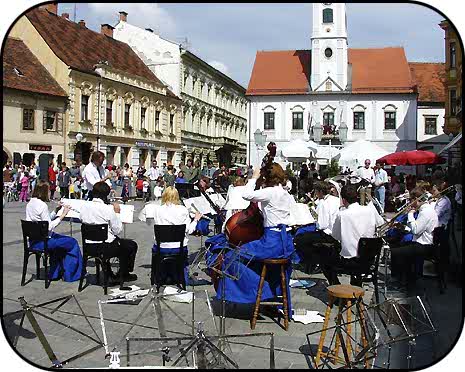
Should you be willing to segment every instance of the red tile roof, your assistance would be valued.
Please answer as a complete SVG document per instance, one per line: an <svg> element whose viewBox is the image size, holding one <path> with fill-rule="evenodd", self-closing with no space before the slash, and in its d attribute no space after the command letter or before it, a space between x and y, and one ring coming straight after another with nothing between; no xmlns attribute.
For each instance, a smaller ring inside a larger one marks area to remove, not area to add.
<svg viewBox="0 0 465 372"><path fill-rule="evenodd" d="M348 59L352 66L352 93L409 93L414 92L414 84L411 77L408 63L403 48L398 47L394 48L370 49L348 49ZM257 53L246 95L254 95L304 94L309 91L311 50L290 50L288 51L262 51Z"/></svg>
<svg viewBox="0 0 465 372"><path fill-rule="evenodd" d="M21 40L11 38L7 38L4 46L3 57L3 86L9 88L54 96L67 97L66 93L52 76Z"/></svg>
<svg viewBox="0 0 465 372"><path fill-rule="evenodd" d="M417 85L419 95L418 102L445 102L445 84L446 78L445 63L433 63L409 62L409 64L413 80Z"/></svg>
<svg viewBox="0 0 465 372"><path fill-rule="evenodd" d="M102 61L107 61L109 67L120 70L129 74L137 76L159 84L163 84L144 63L131 48L128 44L94 31L42 9L36 8L26 13L27 17L48 45L58 57L66 64L72 68L86 73L95 74L94 66ZM168 96L178 97L167 89Z"/></svg>

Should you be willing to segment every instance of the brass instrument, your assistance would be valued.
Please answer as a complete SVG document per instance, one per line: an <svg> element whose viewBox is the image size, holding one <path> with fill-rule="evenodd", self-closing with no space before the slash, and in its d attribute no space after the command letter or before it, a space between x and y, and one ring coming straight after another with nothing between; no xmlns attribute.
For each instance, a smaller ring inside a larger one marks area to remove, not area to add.
<svg viewBox="0 0 465 372"><path fill-rule="evenodd" d="M318 214L316 211L315 206L316 206L314 198L313 198L311 193L308 193L307 195L309 199L309 202L307 203L310 212L316 223L318 220Z"/></svg>

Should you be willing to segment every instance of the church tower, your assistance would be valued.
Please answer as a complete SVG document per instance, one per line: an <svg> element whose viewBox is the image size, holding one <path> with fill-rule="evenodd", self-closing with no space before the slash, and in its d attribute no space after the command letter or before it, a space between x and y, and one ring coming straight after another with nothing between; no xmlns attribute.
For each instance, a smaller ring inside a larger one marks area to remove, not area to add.
<svg viewBox="0 0 465 372"><path fill-rule="evenodd" d="M321 91L336 92L346 90L348 82L348 55L347 32L346 3L313 3L313 25L311 41L311 87L313 91Z"/></svg>

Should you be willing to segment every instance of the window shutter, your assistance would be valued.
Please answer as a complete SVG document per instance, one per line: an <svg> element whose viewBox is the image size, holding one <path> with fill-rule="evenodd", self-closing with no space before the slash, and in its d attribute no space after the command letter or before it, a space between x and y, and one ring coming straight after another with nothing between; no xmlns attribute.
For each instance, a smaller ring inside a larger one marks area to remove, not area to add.
<svg viewBox="0 0 465 372"><path fill-rule="evenodd" d="M47 131L47 112L45 109L43 112L43 133L46 133Z"/></svg>
<svg viewBox="0 0 465 372"><path fill-rule="evenodd" d="M57 112L56 115L56 131L61 135L63 135L63 113L61 112Z"/></svg>

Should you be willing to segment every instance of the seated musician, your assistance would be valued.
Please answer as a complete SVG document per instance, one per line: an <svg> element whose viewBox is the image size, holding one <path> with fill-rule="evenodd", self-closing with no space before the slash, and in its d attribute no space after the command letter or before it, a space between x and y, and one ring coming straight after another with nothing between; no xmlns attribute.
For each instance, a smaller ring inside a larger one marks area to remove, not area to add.
<svg viewBox="0 0 465 372"><path fill-rule="evenodd" d="M159 249L160 254L171 254L178 253L182 249L187 251L188 239L188 235L193 233L196 229L197 223L203 216L199 213L195 213L194 219L191 219L188 209L181 204L178 191L175 187L171 186L166 188L162 195L161 205L157 205L153 203L147 204L139 214L139 219L149 225L186 225L186 235L184 239L183 247L173 247L172 245L177 243L161 243L161 247L157 247L155 242L152 248L153 253ZM186 260L184 270L186 283L188 283L188 263Z"/></svg>
<svg viewBox="0 0 465 372"><path fill-rule="evenodd" d="M330 184L322 181L317 181L314 185L315 196L317 197L317 205L316 212L318 216L316 223L316 230L302 233L298 230L294 238L295 247L300 257L306 262L315 265L320 264L320 250L327 247L322 247L317 243L337 243L332 236L332 229L341 205L339 197L330 195ZM315 272L315 267L314 265L312 272Z"/></svg>
<svg viewBox="0 0 465 372"><path fill-rule="evenodd" d="M83 260L80 248L77 240L72 237L58 234L53 231L66 216L70 209L67 205L59 206L50 214L46 202L49 202L49 182L40 179L36 184L31 198L26 207L26 221L48 221L49 225L49 238L47 246L50 253L50 262L49 279L53 280L57 280L62 277L64 281L69 282L79 280L81 276ZM43 251L44 247L44 242L30 242L30 248L34 250ZM63 207L63 211L59 217L55 214Z"/></svg>
<svg viewBox="0 0 465 372"><path fill-rule="evenodd" d="M391 255L392 275L400 279L401 284L407 284L408 290L411 291L415 283L416 275L416 271L415 264L418 257L426 257L432 255L433 251L433 230L438 226L438 217L434 209L433 205L427 202L422 203L415 200L424 194L424 190L420 187L416 187L410 191L410 197L412 201L411 209L408 213L408 217L407 224L413 235L412 242L401 243L400 245L391 247ZM414 215L416 209L419 213L415 219Z"/></svg>
<svg viewBox="0 0 465 372"><path fill-rule="evenodd" d="M111 278L118 282L121 273L125 282L137 280L137 274L130 274L134 269L134 264L138 246L135 241L128 239L122 239L117 236L123 231L123 226L119 215L120 211L120 207L118 203L111 205L107 204L107 199L110 193L110 187L105 182L101 181L94 184L93 189L93 200L83 204L80 211L80 219L82 223L94 225L103 224L108 224L108 237L105 246L98 244L89 244L90 250L92 254L97 254L103 249L106 257L119 257L119 270L115 275L109 266L108 268Z"/></svg>
<svg viewBox="0 0 465 372"><path fill-rule="evenodd" d="M265 187L254 191L255 185L260 174L260 168L256 168L241 197L249 202L259 202L264 220L264 233L261 238L242 245L239 250L239 257L235 256L233 249L225 252L222 262L222 270L233 276L238 276L237 280L228 277L220 278L216 286L218 299L222 299L223 285L225 286L225 298L227 302L251 305L255 303L262 267L261 263L254 261L270 258L295 258L292 237L287 225L290 218L290 210L292 197L282 186L285 181L285 173L279 164L273 163L269 172L269 176L265 182ZM280 287L280 273L279 268L270 267L269 275L264 283L262 294L262 300L270 299L282 294ZM210 249L207 259L209 263L215 260L217 251L228 246L225 234L220 234L207 240L206 244ZM286 271L289 305L289 312L291 308L290 294L288 284L292 268L290 264ZM252 262L248 262L252 257Z"/></svg>
<svg viewBox="0 0 465 372"><path fill-rule="evenodd" d="M322 263L321 268L330 285L340 284L337 275L337 269L357 265L358 243L360 238L365 237L370 238L375 237L375 228L383 223L383 219L369 206L362 206L358 203L357 186L353 184L347 184L341 190L341 196L344 208L338 214L332 228L332 236L340 242L341 249L338 253L338 247L333 245L324 252L326 256L321 256Z"/></svg>

